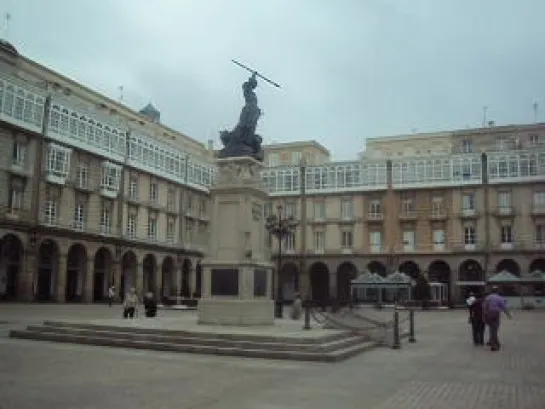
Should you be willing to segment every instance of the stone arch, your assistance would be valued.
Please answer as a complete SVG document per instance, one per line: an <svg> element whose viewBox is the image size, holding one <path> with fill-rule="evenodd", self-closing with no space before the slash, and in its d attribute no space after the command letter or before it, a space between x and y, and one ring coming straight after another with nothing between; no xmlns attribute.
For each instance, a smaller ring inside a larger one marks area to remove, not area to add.
<svg viewBox="0 0 545 409"><path fill-rule="evenodd" d="M154 254L148 252L143 259L142 265L143 275L143 293L150 292L157 296L157 290L156 286L157 282L157 260Z"/></svg>
<svg viewBox="0 0 545 409"><path fill-rule="evenodd" d="M40 244L38 250L38 267L34 293L36 301L49 301L54 300L57 295L57 290L56 288L58 277L60 253L58 244L53 239L45 239Z"/></svg>
<svg viewBox="0 0 545 409"><path fill-rule="evenodd" d="M329 268L325 263L321 262L315 262L310 268L309 270L311 293L312 300L325 305L329 299Z"/></svg>
<svg viewBox="0 0 545 409"><path fill-rule="evenodd" d="M346 261L338 266L336 274L337 292L337 300L341 303L345 303L349 301L351 296L350 291L350 285L351 281L357 277L357 269L353 263Z"/></svg>
<svg viewBox="0 0 545 409"><path fill-rule="evenodd" d="M111 251L106 247L100 247L96 252L94 257L93 286L93 302L103 301L107 295L107 290L110 285L116 285L118 290L120 290L120 283L114 283L112 275L112 260L113 260Z"/></svg>
<svg viewBox="0 0 545 409"><path fill-rule="evenodd" d="M483 268L479 262L473 259L466 259L460 264L459 269L459 281L466 282L480 282L484 281L484 272Z"/></svg>
<svg viewBox="0 0 545 409"><path fill-rule="evenodd" d="M13 300L17 298L19 293L18 284L19 286L21 272L22 262L24 250L24 246L19 237L14 234L7 234L0 239L0 298L7 300Z"/></svg>
<svg viewBox="0 0 545 409"><path fill-rule="evenodd" d="M133 251L129 250L124 253L121 259L121 272L120 293L122 297L133 287L137 287L137 279L138 259ZM137 289L138 292L142 289Z"/></svg>
<svg viewBox="0 0 545 409"><path fill-rule="evenodd" d="M181 271L181 280L180 295L185 298L190 298L194 295L191 292L191 280L192 264L191 259L185 258L183 261Z"/></svg>
<svg viewBox="0 0 545 409"><path fill-rule="evenodd" d="M514 275L520 277L521 273L521 270L519 265L515 260L511 259L501 259L496 266L496 273L498 273L505 270Z"/></svg>
<svg viewBox="0 0 545 409"><path fill-rule="evenodd" d="M85 285L84 283L86 278L87 268L87 250L81 243L75 243L69 247L66 260L66 271L65 298L65 302L79 302L83 301L83 296Z"/></svg>
<svg viewBox="0 0 545 409"><path fill-rule="evenodd" d="M451 269L448 263L443 260L434 260L429 264L428 269L428 278L430 282L435 282L439 283L450 284L451 278Z"/></svg>
<svg viewBox="0 0 545 409"><path fill-rule="evenodd" d="M299 279L299 275L297 266L292 262L286 262L282 267L281 277L282 289L282 300L287 301L293 301L298 290Z"/></svg>
<svg viewBox="0 0 545 409"><path fill-rule="evenodd" d="M416 262L409 260L404 262L399 265L399 270L400 272L405 274L414 279L419 278L417 277L421 275L421 271L420 268Z"/></svg>
<svg viewBox="0 0 545 409"><path fill-rule="evenodd" d="M387 267L382 263L378 261L372 261L367 264L367 268L368 272L377 274L383 277L387 277Z"/></svg>
<svg viewBox="0 0 545 409"><path fill-rule="evenodd" d="M161 298L167 298L172 296L176 296L175 289L175 266L174 259L170 256L166 256L163 261L161 267L162 281Z"/></svg>
<svg viewBox="0 0 545 409"><path fill-rule="evenodd" d="M545 274L545 258L538 258L533 260L532 261L529 266L529 272L532 273L536 271L540 271Z"/></svg>

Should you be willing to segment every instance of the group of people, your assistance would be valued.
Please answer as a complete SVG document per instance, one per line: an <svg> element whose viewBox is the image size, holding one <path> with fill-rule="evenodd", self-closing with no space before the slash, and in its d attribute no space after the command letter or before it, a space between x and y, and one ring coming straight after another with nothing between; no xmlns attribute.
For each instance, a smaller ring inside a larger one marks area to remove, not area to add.
<svg viewBox="0 0 545 409"><path fill-rule="evenodd" d="M138 309L140 302L136 289L133 287L127 292L123 301L123 318L127 319L130 318L134 318L138 313ZM142 303L144 307L145 316L148 318L156 317L158 307L157 302L152 292L148 292L144 295ZM116 298L115 286L111 286L108 290L108 302L110 307L112 306Z"/></svg>
<svg viewBox="0 0 545 409"><path fill-rule="evenodd" d="M471 293L466 302L469 310L469 323L471 324L473 341L475 346L481 346L485 344L485 329L488 328L488 340L485 345L489 346L491 351L497 351L501 348L498 335L501 319L501 314L504 313L507 317L512 318L507 306L506 300L500 295L498 287L493 287L489 293L484 295Z"/></svg>

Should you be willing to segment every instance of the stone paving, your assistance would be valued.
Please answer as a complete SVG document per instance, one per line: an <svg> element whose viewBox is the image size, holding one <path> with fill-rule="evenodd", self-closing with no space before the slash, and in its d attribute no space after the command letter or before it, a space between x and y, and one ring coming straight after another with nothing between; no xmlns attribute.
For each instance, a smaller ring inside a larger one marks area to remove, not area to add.
<svg viewBox="0 0 545 409"><path fill-rule="evenodd" d="M545 312L515 312L513 320L503 320L501 335L504 349L496 353L471 345L466 311L424 312L417 314L417 344L404 343L401 350L378 349L339 364L298 363L141 351L15 340L0 335L0 409L49 408L97 408L258 409L332 409L432 409L543 409L545 405ZM0 332L6 336L8 328L49 319L104 319L120 312L105 306L87 306L0 304ZM168 312L168 317L186 312Z"/></svg>

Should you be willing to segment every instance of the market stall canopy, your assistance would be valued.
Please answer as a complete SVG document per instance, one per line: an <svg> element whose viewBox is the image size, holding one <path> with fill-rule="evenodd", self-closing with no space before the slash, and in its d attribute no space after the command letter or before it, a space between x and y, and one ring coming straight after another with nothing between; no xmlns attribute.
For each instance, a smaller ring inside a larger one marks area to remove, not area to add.
<svg viewBox="0 0 545 409"><path fill-rule="evenodd" d="M526 277L522 278L522 281L530 283L544 283L545 281L545 273L539 270L534 270L534 271L530 273L529 277Z"/></svg>
<svg viewBox="0 0 545 409"><path fill-rule="evenodd" d="M503 270L498 273L490 277L487 281L490 283L520 283L521 279L517 276L513 274L506 270Z"/></svg>

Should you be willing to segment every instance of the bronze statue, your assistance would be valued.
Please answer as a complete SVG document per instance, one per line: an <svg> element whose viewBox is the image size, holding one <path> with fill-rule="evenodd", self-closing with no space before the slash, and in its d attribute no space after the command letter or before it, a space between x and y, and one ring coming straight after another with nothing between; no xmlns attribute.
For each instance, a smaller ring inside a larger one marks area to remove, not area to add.
<svg viewBox="0 0 545 409"><path fill-rule="evenodd" d="M262 137L255 133L258 121L261 115L261 111L258 105L257 97L254 91L257 86L257 77L262 78L279 88L279 85L271 81L257 72L233 60L234 63L252 72L251 76L242 86L245 104L241 111L238 124L232 131L225 130L220 132L220 137L224 147L219 154L219 158L249 156L263 162L263 152L261 147Z"/></svg>

